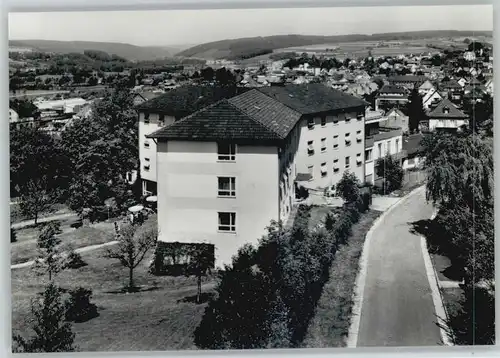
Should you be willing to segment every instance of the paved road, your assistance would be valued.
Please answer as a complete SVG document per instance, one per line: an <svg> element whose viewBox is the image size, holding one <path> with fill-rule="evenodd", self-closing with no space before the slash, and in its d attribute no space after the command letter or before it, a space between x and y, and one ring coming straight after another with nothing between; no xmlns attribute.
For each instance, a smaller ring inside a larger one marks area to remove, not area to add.
<svg viewBox="0 0 500 358"><path fill-rule="evenodd" d="M60 214L44 217L38 219L37 223L42 223L56 220L60 220L72 217L77 217L77 213L63 213L65 214ZM15 223L11 225L11 228L16 229L18 229L33 225L34 225L34 220L27 220L21 222Z"/></svg>
<svg viewBox="0 0 500 358"><path fill-rule="evenodd" d="M440 331L436 324L435 310L421 250L420 237L410 232L411 222L429 219L433 212L433 207L425 202L425 190L418 190L415 194L400 203L387 215L382 223L374 231L368 253L367 273L361 310L360 322L357 347L376 346L433 346L441 344Z"/></svg>

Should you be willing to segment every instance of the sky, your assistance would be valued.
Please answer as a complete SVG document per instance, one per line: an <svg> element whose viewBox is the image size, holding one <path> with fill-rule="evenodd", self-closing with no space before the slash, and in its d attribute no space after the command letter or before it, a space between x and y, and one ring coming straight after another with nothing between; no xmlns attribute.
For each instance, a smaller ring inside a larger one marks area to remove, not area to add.
<svg viewBox="0 0 500 358"><path fill-rule="evenodd" d="M489 5L471 6L409 6L279 9L192 10L117 11L81 12L9 13L9 40L32 39L75 41L94 41L127 43L142 46L190 45L233 38L287 34L318 35L366 34L386 32L397 32L427 30L493 30L493 7Z"/></svg>

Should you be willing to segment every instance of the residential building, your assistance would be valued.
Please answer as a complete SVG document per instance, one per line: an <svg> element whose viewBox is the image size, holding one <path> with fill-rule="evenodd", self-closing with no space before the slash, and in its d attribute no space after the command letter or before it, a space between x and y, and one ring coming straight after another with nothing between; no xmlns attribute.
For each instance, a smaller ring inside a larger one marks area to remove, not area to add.
<svg viewBox="0 0 500 358"><path fill-rule="evenodd" d="M459 109L449 99L445 98L432 110L428 113L429 121L429 130L432 131L438 130L455 131L459 130L463 126L468 124L468 116Z"/></svg>
<svg viewBox="0 0 500 358"><path fill-rule="evenodd" d="M388 78L389 84L394 85L406 88L407 90L411 90L417 87L417 88L426 81L428 80L427 77L423 76L407 75L401 75L397 76L392 76Z"/></svg>
<svg viewBox="0 0 500 358"><path fill-rule="evenodd" d="M329 88L321 84L309 84L258 88L261 92L281 102L301 114L303 119L300 123L300 140L297 157L297 172L310 175L309 181L300 183L307 188L324 188L336 185L345 170L349 170L353 173L363 182L364 178L364 165L358 160L362 157L364 150L364 123L366 102L353 96Z"/></svg>
<svg viewBox="0 0 500 358"><path fill-rule="evenodd" d="M428 110L432 108L443 99L443 95L442 97L438 90L434 90L433 92L429 92L424 96L422 100L424 109Z"/></svg>
<svg viewBox="0 0 500 358"><path fill-rule="evenodd" d="M408 90L403 87L392 85L386 85L381 88L377 97L375 101L375 110L378 110L380 108L388 108L397 107L402 105L408 102L409 98L408 97Z"/></svg>
<svg viewBox="0 0 500 358"><path fill-rule="evenodd" d="M461 85L455 80L450 80L446 81L442 81L439 85L440 94L444 97L448 96L447 95L451 96L451 99L455 101L460 101L462 98L463 93L463 89Z"/></svg>
<svg viewBox="0 0 500 358"><path fill-rule="evenodd" d="M406 115L400 110L396 108L393 108L387 112L385 116L387 118L384 124L384 126L395 128L399 128L402 129L404 135L409 133L409 117Z"/></svg>
<svg viewBox="0 0 500 358"><path fill-rule="evenodd" d="M188 86L184 86L172 90L148 101L139 104L136 108L138 115L139 126L138 131L140 171L139 172L142 183L143 195L155 195L157 191L156 188L157 179L156 160L156 142L150 138L146 138L146 136L156 131L162 127L171 124L179 119L195 112L224 98L228 98L247 90L243 88L231 88Z"/></svg>
<svg viewBox="0 0 500 358"><path fill-rule="evenodd" d="M154 98L155 98L162 94L160 93L148 92L139 92L141 93L137 93L134 95L133 102L134 106L138 106L143 103Z"/></svg>
<svg viewBox="0 0 500 358"><path fill-rule="evenodd" d="M147 139L157 141L158 213L159 241L176 242L207 242L216 245L216 266L230 263L232 257L243 244L257 244L271 220L288 220L295 196L295 178L307 173L309 187L327 187L335 184L346 169L354 172L360 180L364 180L364 111L366 102L319 84L309 84L258 88L218 101L148 135Z"/></svg>
<svg viewBox="0 0 500 358"><path fill-rule="evenodd" d="M421 142L425 135L418 133L403 137L403 149L406 153L406 156L403 160L402 167L404 170L420 168L423 165L424 157L422 157L422 147Z"/></svg>
<svg viewBox="0 0 500 358"><path fill-rule="evenodd" d="M436 90L434 86L430 80L426 80L425 82L421 84L418 88L418 91L420 95L425 96L427 93L432 92Z"/></svg>

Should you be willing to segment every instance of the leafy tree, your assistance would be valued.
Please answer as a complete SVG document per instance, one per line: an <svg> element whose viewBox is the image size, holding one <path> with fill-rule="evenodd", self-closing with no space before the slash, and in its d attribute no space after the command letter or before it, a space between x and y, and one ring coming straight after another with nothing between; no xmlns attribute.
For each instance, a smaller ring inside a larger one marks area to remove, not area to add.
<svg viewBox="0 0 500 358"><path fill-rule="evenodd" d="M346 202L350 203L351 202L355 202L359 199L360 195L359 186L359 180L354 173L348 172L350 171L345 171L342 177L339 181L336 186L336 195L343 198Z"/></svg>
<svg viewBox="0 0 500 358"><path fill-rule="evenodd" d="M205 67L207 68L203 68L200 72L200 74L203 79L204 80L209 82L213 80L215 75L215 71L210 67Z"/></svg>
<svg viewBox="0 0 500 358"><path fill-rule="evenodd" d="M35 335L28 340L18 334L13 336L14 343L16 344L15 351L20 352L40 353L45 352L70 352L75 351L74 340L75 336L69 323L64 322L65 316L65 309L61 301L60 289L50 282L42 294L41 300L32 300L32 313L34 320L33 328Z"/></svg>
<svg viewBox="0 0 500 358"><path fill-rule="evenodd" d="M20 128L11 128L10 135L10 170L11 190L15 191L21 194L24 192L28 195L34 195L34 193L28 194L32 190L44 190L48 196L56 198L66 186L69 174L69 163L57 140L35 128L22 127Z"/></svg>
<svg viewBox="0 0 500 358"><path fill-rule="evenodd" d="M85 262L80 254L73 250L71 250L67 256L65 266L65 268L76 269L87 265L87 263Z"/></svg>
<svg viewBox="0 0 500 358"><path fill-rule="evenodd" d="M119 184L125 181L125 174L137 168L138 146L137 142L138 128L135 110L133 108L133 99L127 88L123 86L119 86L101 100L96 102L90 117L77 120L62 133L62 147L68 156L71 170L73 174L69 181L69 204L72 209L81 213L84 208L92 208L102 204L107 199L124 192Z"/></svg>
<svg viewBox="0 0 500 358"><path fill-rule="evenodd" d="M326 216L325 221L325 227L328 231L332 231L334 226L335 221L333 215L330 213L329 212Z"/></svg>
<svg viewBox="0 0 500 358"><path fill-rule="evenodd" d="M384 188L384 192L391 192L400 188L403 180L404 172L399 162L395 160L392 156L388 155L381 158L378 158L375 164L375 171L377 176L383 178Z"/></svg>
<svg viewBox="0 0 500 358"><path fill-rule="evenodd" d="M35 219L34 220L35 227L38 223L39 215L43 213L51 210L55 202L53 196L47 189L47 187L43 179L33 179L23 185L24 187L21 193L21 198L19 204L21 213L26 217Z"/></svg>
<svg viewBox="0 0 500 358"><path fill-rule="evenodd" d="M409 129L412 133L418 130L419 124L422 121L426 120L427 116L425 110L423 106L423 101L422 97L419 93L417 88L414 88L411 93L409 99L408 107L409 123Z"/></svg>
<svg viewBox="0 0 500 358"><path fill-rule="evenodd" d="M436 133L429 136L424 137L421 144L423 148L424 166L427 173L427 183L426 187L427 199L439 206L444 204L457 205L465 205L477 211L484 207L483 203L487 203L491 199L493 191L493 142L466 133L453 135L445 133Z"/></svg>
<svg viewBox="0 0 500 358"><path fill-rule="evenodd" d="M148 251L156 244L157 235L152 231L138 230L138 227L134 225L128 225L121 228L117 233L116 239L118 243L114 249L108 249L106 257L119 260L120 263L129 270L129 281L127 289L130 293L136 289L133 276L134 270L143 260Z"/></svg>
<svg viewBox="0 0 500 358"><path fill-rule="evenodd" d="M60 223L55 221L45 224L41 229L37 241L37 247L41 255L41 260L37 260L35 263L34 268L39 275L48 274L49 281L52 281L52 277L64 269L66 265L65 259L59 249L61 241L58 235L61 234Z"/></svg>

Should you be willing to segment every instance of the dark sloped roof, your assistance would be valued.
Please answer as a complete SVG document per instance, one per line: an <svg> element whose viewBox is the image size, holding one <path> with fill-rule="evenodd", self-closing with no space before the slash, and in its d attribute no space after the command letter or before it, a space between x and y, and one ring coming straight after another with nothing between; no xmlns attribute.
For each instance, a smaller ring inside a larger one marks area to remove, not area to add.
<svg viewBox="0 0 500 358"><path fill-rule="evenodd" d="M405 88L399 86L393 85L384 85L379 92L380 93L391 93L406 94L407 92Z"/></svg>
<svg viewBox="0 0 500 358"><path fill-rule="evenodd" d="M460 89L462 88L460 84L455 80L448 80L450 81L445 81L441 82L440 87L443 88L453 88Z"/></svg>
<svg viewBox="0 0 500 358"><path fill-rule="evenodd" d="M439 102L436 106L427 116L431 119L435 118L452 119L465 119L469 117L456 107L449 99L446 98ZM445 112L445 109L448 109L448 113Z"/></svg>
<svg viewBox="0 0 500 358"><path fill-rule="evenodd" d="M388 81L391 82L424 82L428 79L426 76L406 75L395 75L397 76L392 76L388 77Z"/></svg>
<svg viewBox="0 0 500 358"><path fill-rule="evenodd" d="M198 86L189 85L179 87L169 91L151 100L145 102L137 106L135 109L160 113L173 116L180 118L187 116L205 107L215 103L222 99L232 97L247 91L249 89L238 87L226 87Z"/></svg>
<svg viewBox="0 0 500 358"><path fill-rule="evenodd" d="M301 117L302 114L290 108L274 99L255 89L230 99L227 101L248 115L276 133L281 137L286 139L286 137Z"/></svg>
<svg viewBox="0 0 500 358"><path fill-rule="evenodd" d="M216 141L220 140L237 141L255 140L266 141L277 141L281 140L278 134L269 129L230 103L226 98L218 102L198 111L151 134L147 138L161 138L174 140L207 141Z"/></svg>
<svg viewBox="0 0 500 358"><path fill-rule="evenodd" d="M304 84L300 85L293 85L264 87L257 89L269 97L273 98L292 109L304 115L327 112L359 107L369 105L365 101L348 94L342 92L328 87L322 84Z"/></svg>
<svg viewBox="0 0 500 358"><path fill-rule="evenodd" d="M421 152L423 148L422 147L421 142L424 137L424 135L419 133L411 135L404 137L402 146L403 150L407 150L407 155L411 157Z"/></svg>

